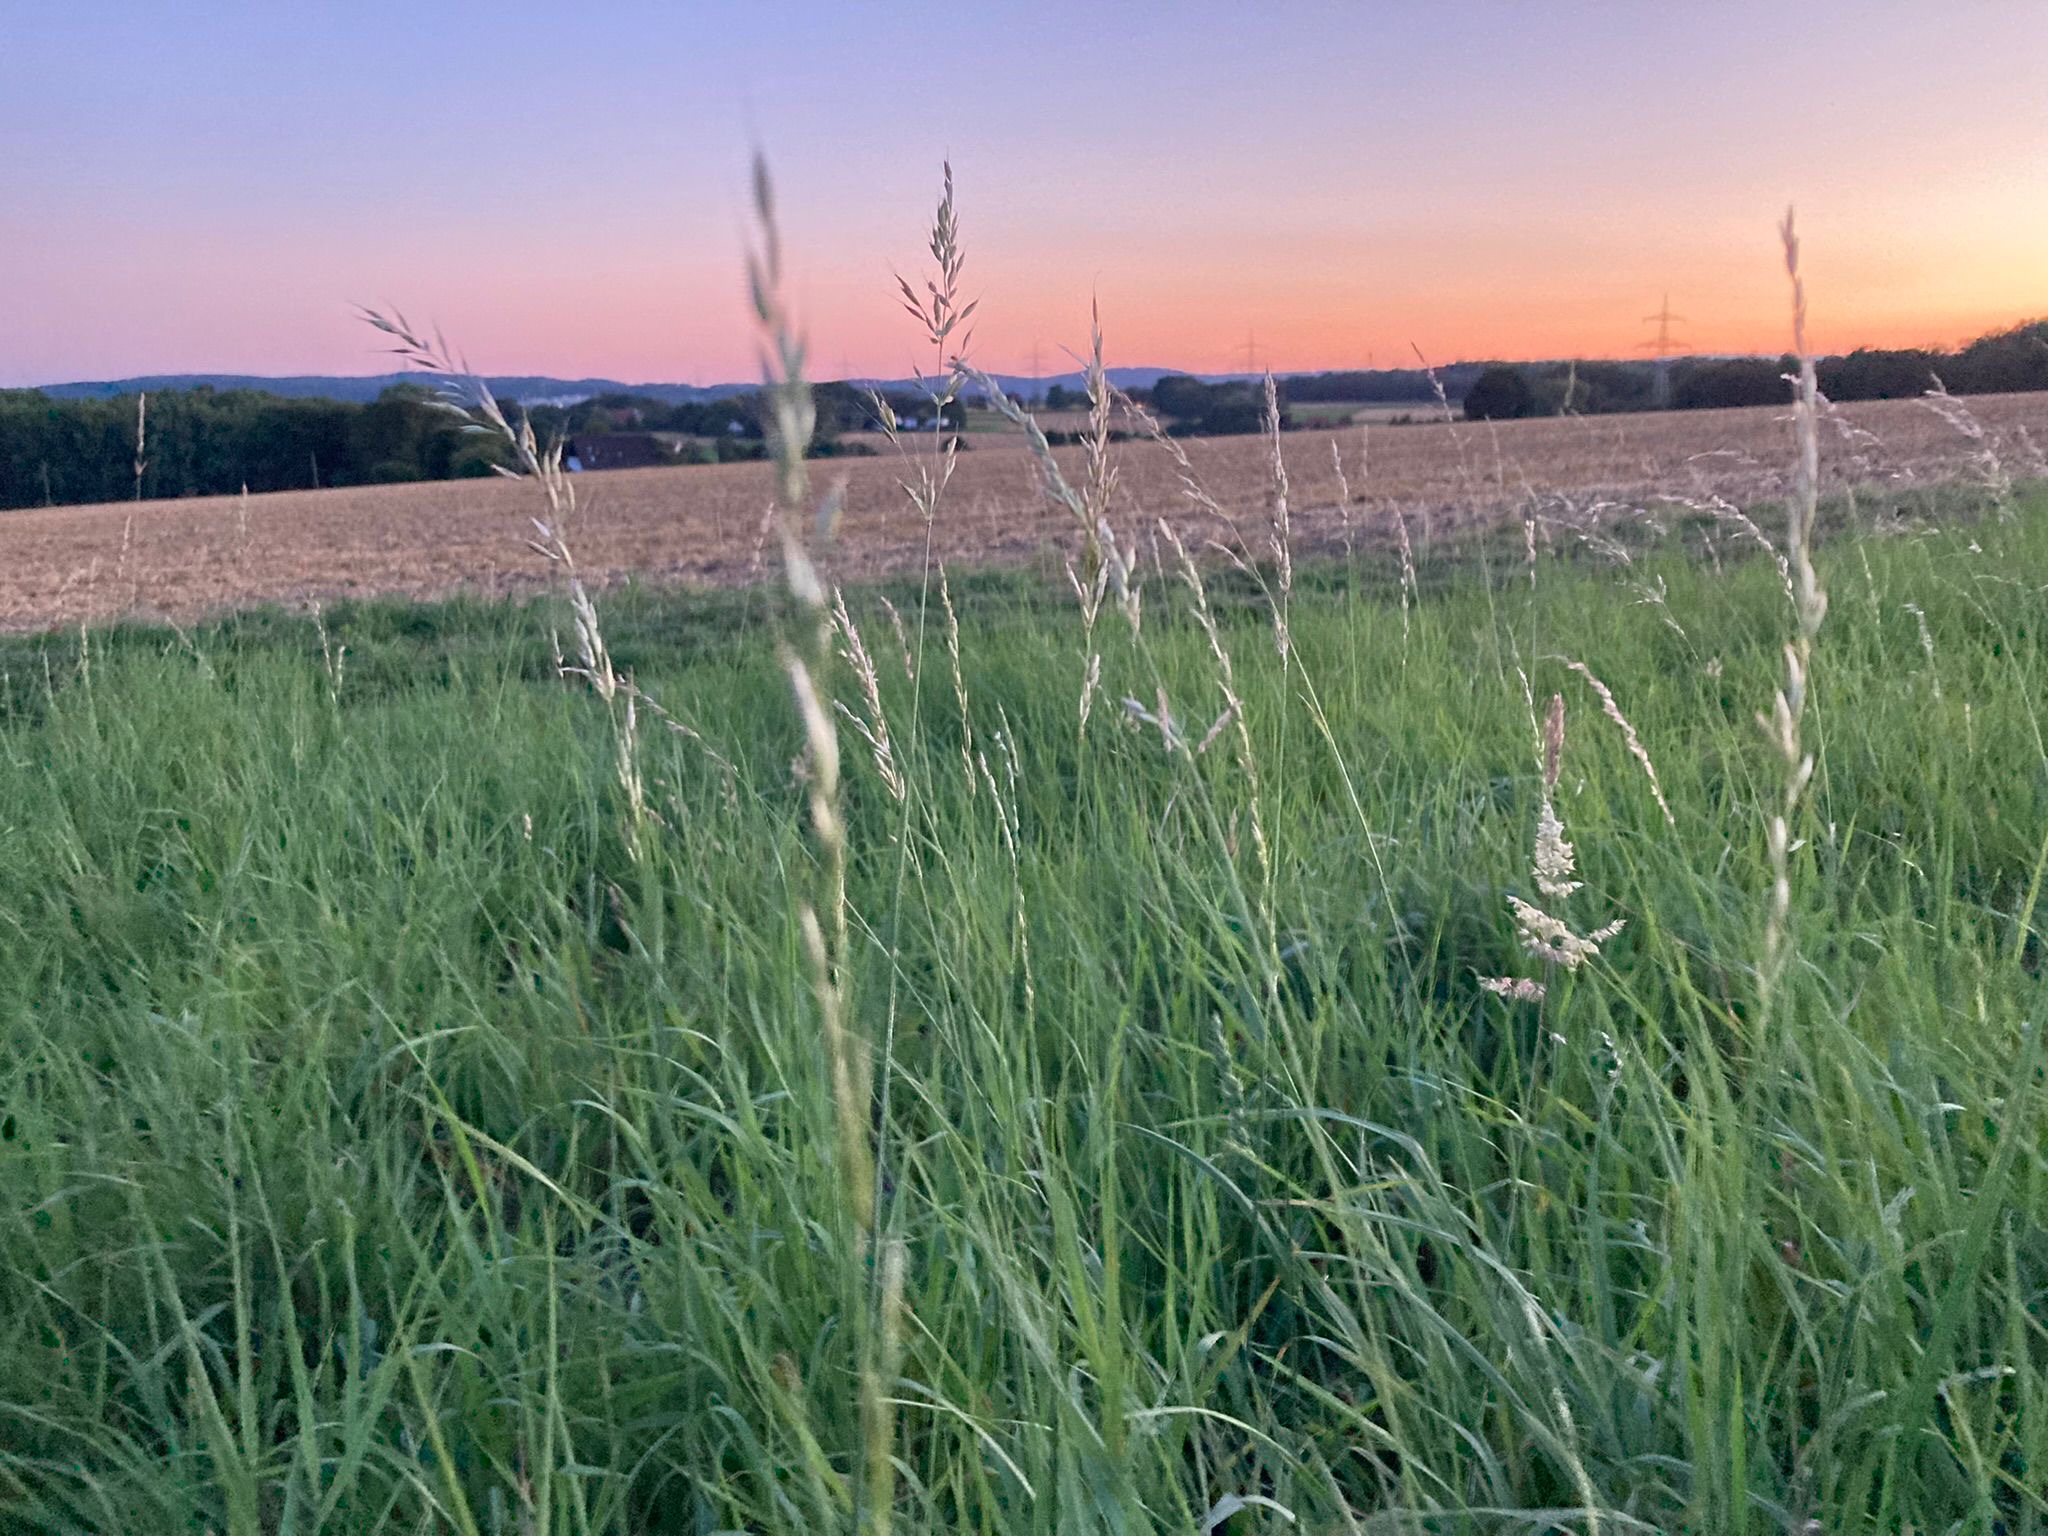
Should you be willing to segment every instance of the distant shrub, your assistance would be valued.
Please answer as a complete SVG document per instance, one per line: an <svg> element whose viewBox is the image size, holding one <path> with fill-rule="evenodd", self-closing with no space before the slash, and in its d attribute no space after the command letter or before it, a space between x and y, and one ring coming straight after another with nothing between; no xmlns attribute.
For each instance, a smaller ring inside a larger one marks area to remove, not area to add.
<svg viewBox="0 0 2048 1536"><path fill-rule="evenodd" d="M1530 416L1536 411L1536 398L1527 378L1520 369L1503 364L1486 368L1474 382L1464 399L1464 411L1468 419L1510 419Z"/></svg>
<svg viewBox="0 0 2048 1536"><path fill-rule="evenodd" d="M1259 432L1264 429L1264 405L1262 400L1246 386L1231 386L1212 391L1212 400L1198 419L1197 428L1203 435L1239 435Z"/></svg>
<svg viewBox="0 0 2048 1536"><path fill-rule="evenodd" d="M1791 395L1785 376L1797 368L1792 359L1736 358L1690 365L1679 369L1673 387L1672 404L1675 409L1728 408L1786 403Z"/></svg>
<svg viewBox="0 0 2048 1536"><path fill-rule="evenodd" d="M1165 375L1155 382L1150 392L1152 408L1161 415L1182 419L1198 419L1208 409L1212 387L1194 378L1181 375Z"/></svg>
<svg viewBox="0 0 2048 1536"><path fill-rule="evenodd" d="M1957 393L1989 393L2048 389L2048 320L2036 320L1981 337L1952 358L1936 358L1937 365L1943 367L1943 383Z"/></svg>
<svg viewBox="0 0 2048 1536"><path fill-rule="evenodd" d="M1832 401L1913 398L1930 389L1946 360L1926 350L1885 350L1859 349L1843 357L1822 359L1817 366L1819 387Z"/></svg>

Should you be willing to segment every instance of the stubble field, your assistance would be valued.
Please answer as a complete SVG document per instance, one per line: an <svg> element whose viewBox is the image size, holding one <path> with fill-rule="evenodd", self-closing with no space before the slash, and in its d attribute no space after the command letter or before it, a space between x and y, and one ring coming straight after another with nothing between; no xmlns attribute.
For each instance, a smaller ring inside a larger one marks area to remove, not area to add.
<svg viewBox="0 0 2048 1536"><path fill-rule="evenodd" d="M530 491L513 483L466 481L188 501L43 509L0 516L0 629L31 630L138 615L184 621L250 603L305 604L351 598L526 592L547 583L549 571L523 544ZM1759 409L1290 433L1285 439L1297 547L1309 554L1385 538L1391 509L1402 509L1423 544L1526 512L1546 539L1716 495L1744 507L1782 495L1789 455L1782 411ZM585 575L606 584L634 575L658 584L735 586L760 573L769 478L758 464L587 475L579 482L586 509L569 536ZM1966 406L1985 436L1975 440L1917 400L1842 405L1827 423L1829 480L1903 495L1943 481L2042 471L2041 445L2048 444L2048 395L1973 397ZM956 566L1028 564L1045 559L1069 534L1066 513L1046 507L1020 437L973 434L933 534L936 557ZM889 456L818 464L818 477L846 483L837 564L850 580L916 571L925 559L925 527L899 486L904 466ZM1171 459L1159 447L1137 440L1121 446L1114 521L1127 527L1167 516L1191 543L1233 535L1183 499ZM1267 495L1268 443L1251 437L1192 441L1185 446L1209 494L1232 515L1261 517ZM1331 445L1342 449L1352 500L1340 497Z"/></svg>

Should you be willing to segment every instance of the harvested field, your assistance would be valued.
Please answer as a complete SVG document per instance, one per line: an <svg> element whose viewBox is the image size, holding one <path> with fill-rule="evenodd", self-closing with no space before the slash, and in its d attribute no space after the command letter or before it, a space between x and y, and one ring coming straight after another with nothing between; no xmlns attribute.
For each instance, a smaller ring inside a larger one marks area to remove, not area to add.
<svg viewBox="0 0 2048 1536"><path fill-rule="evenodd" d="M184 619L238 605L378 596L523 591L545 583L550 574L524 544L531 492L503 481L459 481L265 496L45 509L0 514L0 629L40 629L137 614ZM1779 495L1790 454L1781 412L1763 409L1290 433L1283 444L1293 486L1295 547L1306 553L1377 541L1394 506L1414 515L1419 538L1441 537L1532 504L1541 518L1568 524L1622 518L1662 497L1717 495L1747 506ZM761 464L611 472L580 481L586 512L570 539L587 576L609 582L633 575L660 583L744 584L759 571L769 475ZM1840 406L1824 445L1829 482L1905 488L1961 477L2048 472L2039 445L2048 443L2048 394L1973 397L1965 404L1984 435L1977 441L1916 400ZM1037 496L1034 466L1017 438L976 433L963 453L936 532L936 555L957 565L1018 564L1039 559L1070 538L1071 525ZM925 531L898 484L900 465L888 457L817 464L817 475L847 482L838 567L848 578L917 569ZM1231 534L1187 505L1166 452L1140 441L1120 447L1119 524L1165 515L1196 540ZM1260 437L1188 441L1186 449L1211 496L1234 515L1264 516L1268 446ZM1353 502L1340 506L1330 452L1334 440L1344 452Z"/></svg>

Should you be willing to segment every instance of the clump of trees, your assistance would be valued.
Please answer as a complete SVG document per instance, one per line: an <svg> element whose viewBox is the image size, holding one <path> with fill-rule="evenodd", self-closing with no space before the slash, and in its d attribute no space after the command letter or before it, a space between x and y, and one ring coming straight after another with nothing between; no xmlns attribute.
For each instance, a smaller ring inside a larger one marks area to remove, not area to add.
<svg viewBox="0 0 2048 1536"><path fill-rule="evenodd" d="M1423 368L1333 371L1312 375L1288 377L1282 384L1286 399L1295 403L1434 404L1437 384L1441 384L1449 398L1458 399L1471 387L1482 367L1471 363L1455 363L1436 370L1435 383Z"/></svg>
<svg viewBox="0 0 2048 1536"><path fill-rule="evenodd" d="M534 405L527 411L540 440L622 432L662 432L697 437L760 441L762 434L757 395L749 393L715 401L672 403L622 392L591 397L568 406Z"/></svg>

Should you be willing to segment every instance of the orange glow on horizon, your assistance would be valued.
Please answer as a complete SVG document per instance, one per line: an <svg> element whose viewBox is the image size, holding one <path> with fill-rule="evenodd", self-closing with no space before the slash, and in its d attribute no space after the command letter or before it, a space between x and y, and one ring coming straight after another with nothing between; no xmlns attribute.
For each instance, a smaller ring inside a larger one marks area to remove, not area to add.
<svg viewBox="0 0 2048 1536"><path fill-rule="evenodd" d="M403 11L422 70L393 72L374 13L392 0L347 9L222 7L169 31L77 7L34 8L10 34L13 87L0 100L13 184L0 216L0 387L157 373L369 374L387 366L349 304L393 305L445 331L481 370L641 383L746 381L757 368L742 282L750 152L768 146L816 377L898 376L935 364L895 301L893 272L919 279L941 155L955 165L982 365L1007 373L1068 371L1099 300L1111 362L1209 373L1407 366L1416 347L1431 361L1637 357L1666 294L1695 353L1778 353L1790 339L1775 223L1788 197L1798 201L1815 348L1947 346L2048 313L2048 100L2039 87L2048 5L1988 2L1961 24L1941 7L1722 0L1714 7L1427 7L1303 0L1287 28L1223 0L1184 0L1173 25L1121 0L1046 0L1028 15L945 8L946 79L926 69L934 23L915 0L873 15L819 7L789 33L705 28L666 7L563 48L534 48L520 24L484 33L434 9ZM972 101L931 127L908 107ZM528 103L548 104L545 131L524 126Z"/></svg>

